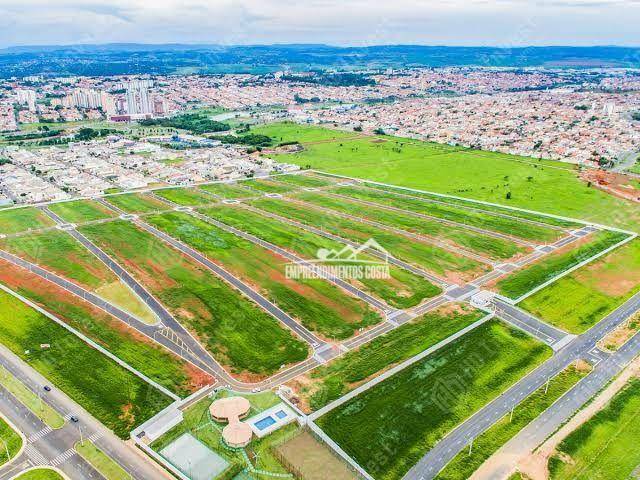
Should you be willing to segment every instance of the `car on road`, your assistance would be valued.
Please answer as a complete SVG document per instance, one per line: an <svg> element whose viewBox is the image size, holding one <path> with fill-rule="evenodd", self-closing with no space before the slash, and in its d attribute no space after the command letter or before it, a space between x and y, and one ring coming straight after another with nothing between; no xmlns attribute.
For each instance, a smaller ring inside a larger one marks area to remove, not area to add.
<svg viewBox="0 0 640 480"><path fill-rule="evenodd" d="M74 416L71 416L70 419L73 423L78 423L79 421L78 417Z"/></svg>
<svg viewBox="0 0 640 480"><path fill-rule="evenodd" d="M50 386L46 385L42 388L47 392L50 392L52 390Z"/></svg>

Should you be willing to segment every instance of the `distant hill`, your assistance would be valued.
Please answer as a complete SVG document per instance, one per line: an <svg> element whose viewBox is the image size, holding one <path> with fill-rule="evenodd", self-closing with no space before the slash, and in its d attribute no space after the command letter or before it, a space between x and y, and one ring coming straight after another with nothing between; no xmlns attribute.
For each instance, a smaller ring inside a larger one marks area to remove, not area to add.
<svg viewBox="0 0 640 480"><path fill-rule="evenodd" d="M98 45L13 47L0 50L0 77L23 76L37 74L58 75L110 75L148 73L153 74L188 73L267 73L287 68L294 71L317 69L395 68L404 67L481 66L509 67L546 66L563 67L614 67L637 66L640 59L640 48L607 46L583 47L566 47L562 46L509 48L487 47L460 47L401 45L361 47L339 47L324 45L260 45L236 46L167 44L163 45L133 44L106 44Z"/></svg>

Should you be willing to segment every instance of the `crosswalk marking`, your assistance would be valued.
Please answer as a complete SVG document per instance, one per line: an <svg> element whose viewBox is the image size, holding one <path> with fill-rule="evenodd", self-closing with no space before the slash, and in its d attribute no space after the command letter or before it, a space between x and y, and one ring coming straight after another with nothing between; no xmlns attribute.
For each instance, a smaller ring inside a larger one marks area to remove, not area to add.
<svg viewBox="0 0 640 480"><path fill-rule="evenodd" d="M53 431L52 427L46 426L44 428L28 437L28 442L31 443L35 442Z"/></svg>
<svg viewBox="0 0 640 480"><path fill-rule="evenodd" d="M45 465L48 463L46 458L32 445L28 444L25 448L25 453L35 466Z"/></svg>
<svg viewBox="0 0 640 480"><path fill-rule="evenodd" d="M101 438L102 434L101 432L94 432L93 434L88 437L88 440L92 442L94 442Z"/></svg>
<svg viewBox="0 0 640 480"><path fill-rule="evenodd" d="M75 455L76 451L75 450L71 448L54 458L50 463L51 466L56 467Z"/></svg>

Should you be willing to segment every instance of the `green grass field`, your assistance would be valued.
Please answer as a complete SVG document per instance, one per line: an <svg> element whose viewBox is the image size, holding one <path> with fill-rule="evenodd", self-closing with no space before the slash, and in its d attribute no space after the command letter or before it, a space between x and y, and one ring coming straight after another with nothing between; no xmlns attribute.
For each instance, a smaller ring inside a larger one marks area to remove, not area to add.
<svg viewBox="0 0 640 480"><path fill-rule="evenodd" d="M199 191L195 188L170 188L168 189L162 189L153 191L156 195L176 204L184 206L193 206L202 205L210 203L214 200L211 196Z"/></svg>
<svg viewBox="0 0 640 480"><path fill-rule="evenodd" d="M8 235L23 232L28 230L54 226L55 222L49 218L46 214L34 207L25 207L0 211L0 234Z"/></svg>
<svg viewBox="0 0 640 480"><path fill-rule="evenodd" d="M164 203L151 196L140 193L127 193L129 194L114 195L105 197L105 200L124 211L133 214L147 213L160 210L166 210L170 208Z"/></svg>
<svg viewBox="0 0 640 480"><path fill-rule="evenodd" d="M71 280L88 290L94 292L147 323L156 323L157 319L140 298L118 279L112 271L66 232L52 230L46 232L6 238L0 241L0 247L33 263L37 264L50 271Z"/></svg>
<svg viewBox="0 0 640 480"><path fill-rule="evenodd" d="M20 450L23 443L22 439L16 431L11 428L12 427L0 417L0 439L3 441L0 441L0 466L12 459ZM9 456L7 458L7 451Z"/></svg>
<svg viewBox="0 0 640 480"><path fill-rule="evenodd" d="M35 468L19 475L15 480L64 480L62 476L56 471L50 468L46 467L38 467L40 468Z"/></svg>
<svg viewBox="0 0 640 480"><path fill-rule="evenodd" d="M296 195L296 198L334 210L377 222L388 226L402 229L411 232L427 235L438 239L447 241L481 255L499 259L507 259L525 250L514 242L473 232L464 228L444 224L435 220L430 220L406 214L361 204L340 198L320 194L304 192Z"/></svg>
<svg viewBox="0 0 640 480"><path fill-rule="evenodd" d="M374 239L386 250L395 257L423 268L437 275L447 277L471 279L488 270L488 266L468 257L464 257L435 245L414 240L402 235L331 214L326 211L321 211L308 204L303 204L277 199L259 199L251 202L251 205L261 209L326 231L355 242L364 243L370 239Z"/></svg>
<svg viewBox="0 0 640 480"><path fill-rule="evenodd" d="M297 188L293 185L289 185L272 181L267 179L251 179L253 180L244 181L238 184L246 188L250 188L256 192L267 193L286 193Z"/></svg>
<svg viewBox="0 0 640 480"><path fill-rule="evenodd" d="M561 237L562 233L549 227L523 222L519 219L494 215L490 213L476 211L453 205L444 205L426 200L405 192L400 195L409 195L413 198L400 196L378 189L371 189L355 187L338 187L334 191L339 194L375 203L394 207L409 211L480 228L538 242L546 242L553 241Z"/></svg>
<svg viewBox="0 0 640 480"><path fill-rule="evenodd" d="M535 419L559 398L585 376L587 372L578 370L574 365L564 370L550 381L547 392L544 386L534 392L516 407L512 419L507 415L474 440L470 455L468 448L461 452L437 475L436 480L466 480L492 455L529 423Z"/></svg>
<svg viewBox="0 0 640 480"><path fill-rule="evenodd" d="M377 374L425 350L480 319L485 314L461 303L454 310L448 306L440 310L430 312L386 334L376 338L357 349L349 352L326 365L316 368L308 375L311 386L305 380L301 395L312 410L316 410L347 393Z"/></svg>
<svg viewBox="0 0 640 480"><path fill-rule="evenodd" d="M223 267L246 282L255 285L272 301L308 328L330 338L343 339L352 336L358 329L380 322L382 318L361 301L347 295L337 287L323 280L295 280L286 278L285 265L286 259L248 241L226 232L208 223L185 213L173 212L160 215L145 217L148 222L196 249L212 260L221 263Z"/></svg>
<svg viewBox="0 0 640 480"><path fill-rule="evenodd" d="M119 358L157 382L177 394L185 396L202 386L197 380L199 374L195 374L196 369L164 348L108 314L55 285L45 281L27 271L13 267L9 267L1 280L13 290L37 304L44 309L93 340Z"/></svg>
<svg viewBox="0 0 640 480"><path fill-rule="evenodd" d="M115 217L116 213L96 201L90 200L75 200L75 201L56 203L48 206L49 210L59 216L65 221L71 223L81 223Z"/></svg>
<svg viewBox="0 0 640 480"><path fill-rule="evenodd" d="M640 240L634 240L562 278L524 300L520 305L537 317L575 334L582 333L620 305L640 289Z"/></svg>
<svg viewBox="0 0 640 480"><path fill-rule="evenodd" d="M7 293L0 292L0 316L3 325L0 331L0 341L109 428L122 438L128 438L130 430L143 422L171 403L171 399L86 344L77 337ZM41 349L40 344L51 344L49 349Z"/></svg>
<svg viewBox="0 0 640 480"><path fill-rule="evenodd" d="M274 176L272 181L276 181L280 183L284 183L295 186L300 187L324 187L332 184L333 182L330 180L322 178L318 176L298 174L290 174L286 175L282 175Z"/></svg>
<svg viewBox="0 0 640 480"><path fill-rule="evenodd" d="M255 192L252 192L241 186L242 182L238 183L217 183L205 185L200 185L199 188L213 194L225 199L235 199L252 197L256 195Z"/></svg>
<svg viewBox="0 0 640 480"><path fill-rule="evenodd" d="M318 127L292 124L273 124L252 128L253 133L269 135L279 141L299 141L305 144L305 151L295 154L276 155L277 160L307 166L328 172L430 191L454 195L617 226L637 230L640 223L640 210L631 202L619 199L586 184L577 178L577 168L573 165L559 162L540 160L492 152L486 152L395 137L365 137L349 140L355 133L335 131ZM511 199L506 199L507 192L511 192Z"/></svg>
<svg viewBox="0 0 640 480"><path fill-rule="evenodd" d="M538 286L543 284L563 272L624 240L629 235L612 231L601 231L596 233L584 243L575 246L567 251L554 252L533 264L516 271L512 274L497 282L498 291L505 296L516 299Z"/></svg>
<svg viewBox="0 0 640 480"><path fill-rule="evenodd" d="M270 374L280 369L281 366L306 359L308 351L306 344L298 340L274 318L256 306L209 271L170 247L152 235L124 221L115 221L103 224L82 227L82 231L117 261L124 266L168 308L182 324L191 329L217 359L237 373L246 372L263 375Z"/></svg>
<svg viewBox="0 0 640 480"><path fill-rule="evenodd" d="M542 362L551 356L550 349L523 333L492 320L479 327L424 359L387 379L321 417L317 422L322 429L375 478L380 480L399 479L445 434Z"/></svg>
<svg viewBox="0 0 640 480"><path fill-rule="evenodd" d="M634 448L640 441L640 424L638 420L640 413L640 380L634 377L623 390L616 394L607 406L578 428L562 441L558 447L559 452L565 456L566 462L556 456L551 457L549 464L550 476L551 480L617 480L634 478L640 461L640 451Z"/></svg>
<svg viewBox="0 0 640 480"><path fill-rule="evenodd" d="M340 250L343 245L275 220L263 216L239 207L216 206L211 208L201 209L202 213L281 247L286 248L307 259L316 259L318 250L322 248ZM418 304L424 299L434 297L440 293L441 289L422 278L398 268L390 267L390 279L377 279L365 278L352 280L353 283L395 307L400 308L409 308ZM372 257L360 256L364 259L372 259Z"/></svg>

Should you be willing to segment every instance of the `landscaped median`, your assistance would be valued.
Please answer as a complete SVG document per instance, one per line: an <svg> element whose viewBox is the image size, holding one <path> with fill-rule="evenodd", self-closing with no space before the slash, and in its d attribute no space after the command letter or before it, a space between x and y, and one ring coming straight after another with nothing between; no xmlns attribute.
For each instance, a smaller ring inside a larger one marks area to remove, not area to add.
<svg viewBox="0 0 640 480"><path fill-rule="evenodd" d="M0 415L0 467L15 457L21 449L23 445L23 439Z"/></svg>
<svg viewBox="0 0 640 480"><path fill-rule="evenodd" d="M77 443L74 448L82 458L86 461L107 480L131 480L132 478L130 474L126 472L123 468L101 450L93 443L85 439L84 441Z"/></svg>
<svg viewBox="0 0 640 480"><path fill-rule="evenodd" d="M378 480L399 480L427 451L456 426L551 356L551 349L523 333L492 319L437 351L326 413L316 421L320 428L372 476Z"/></svg>
<svg viewBox="0 0 640 480"><path fill-rule="evenodd" d="M513 415L508 414L473 441L471 448L461 451L438 475L435 480L466 480L489 458L503 445L523 428L536 418L572 387L589 372L590 368L585 365L577 366L571 365L549 381L548 385L542 386L514 408Z"/></svg>
<svg viewBox="0 0 640 480"><path fill-rule="evenodd" d="M67 477L62 475L59 470L47 467L39 467L30 469L25 472L20 474L13 479L15 480L67 480Z"/></svg>

